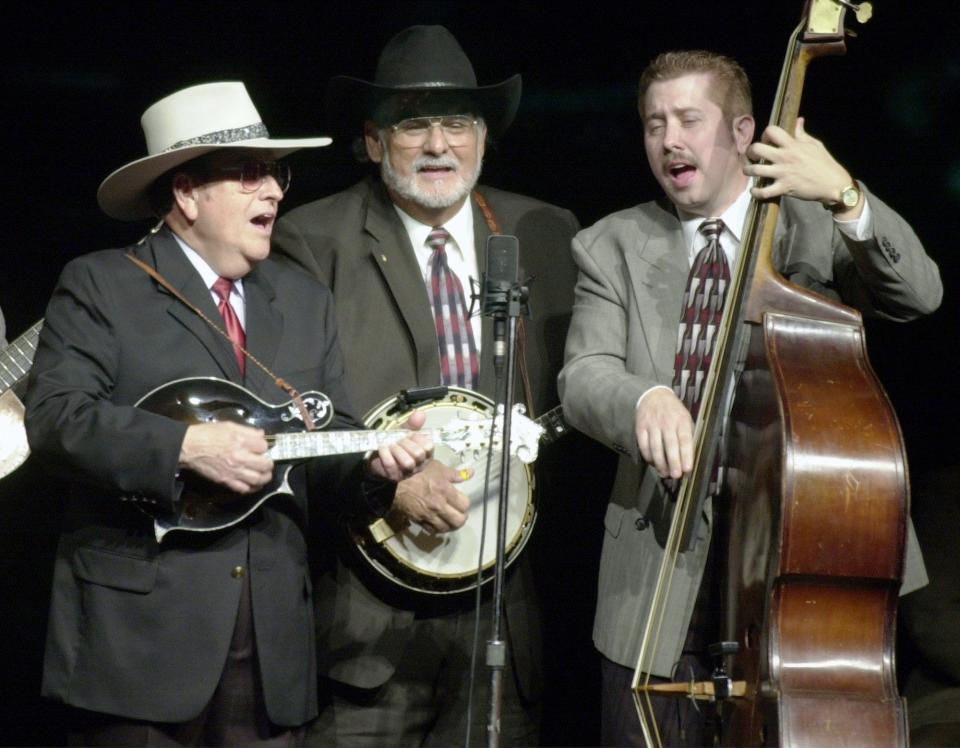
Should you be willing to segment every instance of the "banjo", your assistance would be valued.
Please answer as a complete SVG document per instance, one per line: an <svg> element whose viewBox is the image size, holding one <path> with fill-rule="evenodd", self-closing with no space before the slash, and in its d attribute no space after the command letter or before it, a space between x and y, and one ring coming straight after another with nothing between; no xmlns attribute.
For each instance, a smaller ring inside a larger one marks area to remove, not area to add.
<svg viewBox="0 0 960 748"><path fill-rule="evenodd" d="M470 499L466 522L458 529L445 533L432 533L396 513L390 513L370 524L347 523L346 529L361 561L394 584L411 591L437 595L453 594L477 588L479 574L481 585L492 578L496 551L496 534L499 499L500 450L495 446L492 455L486 448L455 452L441 442L435 446L434 458L452 467L473 469L473 475L456 487ZM495 407L490 398L470 390L452 386L407 390L378 404L364 418L365 426L378 431L391 431L417 410L426 414L425 429L443 428L454 422L486 422L493 417ZM511 564L520 554L531 535L536 517L532 463L515 455L511 458L506 530L506 564ZM550 443L567 432L560 406L534 421L515 415L524 408L515 404L512 441L517 439L517 428L535 435L541 443Z"/></svg>

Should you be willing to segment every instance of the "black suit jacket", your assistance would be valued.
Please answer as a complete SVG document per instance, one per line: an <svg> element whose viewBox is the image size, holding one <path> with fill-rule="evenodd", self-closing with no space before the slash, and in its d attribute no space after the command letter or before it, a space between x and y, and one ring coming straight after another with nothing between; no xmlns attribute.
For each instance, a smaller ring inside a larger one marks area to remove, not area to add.
<svg viewBox="0 0 960 748"><path fill-rule="evenodd" d="M276 496L239 526L213 533L172 533L158 544L149 518L120 496L137 494L169 505L178 494L177 463L186 425L133 407L151 389L180 377L214 376L239 382L266 401L281 402L288 399L259 368L249 363L243 381L229 342L115 249L75 259L65 267L50 303L31 375L26 422L32 449L41 458L73 473L73 489L57 554L44 671L43 694L81 708L143 720L179 722L194 718L209 700L221 674L237 614L241 582L232 571L240 566L250 575L254 622L266 707L271 720L278 725L300 725L316 715L315 645L304 532L308 507L301 497ZM341 381L343 371L329 291L310 279L267 259L244 278L247 348L300 391L317 388L331 397L338 411L337 426L353 423ZM221 319L206 287L167 229L134 248L134 253L157 270L212 320ZM361 471L358 458L327 460L316 487L328 501L345 500L358 486Z"/></svg>
<svg viewBox="0 0 960 748"><path fill-rule="evenodd" d="M348 376L347 387L359 411L363 412L406 387L440 384L438 342L421 271L401 220L379 178L369 178L344 191L290 211L279 222L274 233L274 249L329 285L333 291ZM558 403L556 382L572 305L576 273L568 248L578 225L572 213L533 199L483 186L477 189L486 199L505 234L519 237L521 278L534 277L530 287L530 316L526 323L526 344L534 410L538 415ZM384 683L393 674L394 664L409 644L414 611L424 614L424 601L408 596L385 595L383 589L365 585L342 564L334 577L318 577L317 607L323 671L336 680L370 689ZM511 651L524 691L531 696L538 686L540 659L537 607L523 563L507 585L506 609ZM492 321L487 317L482 321L480 391L492 398L495 380L491 365ZM480 270L484 270L486 240L491 232L478 205L474 201L474 236ZM538 469L538 475L563 483L564 473L547 475ZM470 608L473 596L468 596L461 607ZM551 459L544 449L538 463Z"/></svg>

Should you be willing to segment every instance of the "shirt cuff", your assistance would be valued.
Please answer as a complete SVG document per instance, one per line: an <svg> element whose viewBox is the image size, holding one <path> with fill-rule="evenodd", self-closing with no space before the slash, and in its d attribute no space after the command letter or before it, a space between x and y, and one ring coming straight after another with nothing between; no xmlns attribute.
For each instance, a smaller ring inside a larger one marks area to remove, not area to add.
<svg viewBox="0 0 960 748"><path fill-rule="evenodd" d="M855 220L843 221L833 218L837 228L846 236L856 241L864 241L873 237L874 233L874 225L872 213L869 202L865 194L863 194L863 209L858 219Z"/></svg>
<svg viewBox="0 0 960 748"><path fill-rule="evenodd" d="M666 389L672 392L672 388L665 385L656 385L651 387L641 394L637 401L635 405L635 412L639 410L641 404L645 397L651 392L658 389Z"/></svg>

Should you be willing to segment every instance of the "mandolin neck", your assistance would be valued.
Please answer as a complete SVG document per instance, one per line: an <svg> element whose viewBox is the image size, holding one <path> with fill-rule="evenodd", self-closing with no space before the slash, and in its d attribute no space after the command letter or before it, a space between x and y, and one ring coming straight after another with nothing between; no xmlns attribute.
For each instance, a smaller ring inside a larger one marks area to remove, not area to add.
<svg viewBox="0 0 960 748"><path fill-rule="evenodd" d="M427 429L416 432L401 430L379 431L360 430L354 431L321 431L275 434L267 437L271 445L269 456L275 461L284 461L304 459L313 457L359 453L375 450L382 446L396 443L415 433L423 434L436 443L441 440L442 432L437 429Z"/></svg>

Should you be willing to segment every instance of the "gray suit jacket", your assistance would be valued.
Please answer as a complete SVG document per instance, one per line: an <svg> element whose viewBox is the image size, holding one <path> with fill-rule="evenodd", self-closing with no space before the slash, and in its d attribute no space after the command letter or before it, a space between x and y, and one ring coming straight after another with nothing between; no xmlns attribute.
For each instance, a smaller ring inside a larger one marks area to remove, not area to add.
<svg viewBox="0 0 960 748"><path fill-rule="evenodd" d="M580 270L560 387L564 410L572 424L622 454L606 515L594 639L599 650L613 661L634 668L662 553L646 513L661 483L640 457L634 432L634 407L640 395L654 385L672 384L676 333L689 264L679 221L671 207L656 203L646 203L611 215L578 234L573 243L574 258ZM854 242L837 231L829 214L819 204L784 198L775 241L774 262L789 280L855 306L866 315L904 321L937 309L942 293L938 270L907 223L872 194L868 197L874 217L875 239ZM708 518L698 529L699 542L679 562L654 672L667 677L682 647L704 568L710 530Z"/></svg>
<svg viewBox="0 0 960 748"><path fill-rule="evenodd" d="M31 446L38 457L71 474L71 492L57 554L44 667L43 694L79 708L148 721L182 722L196 717L212 696L223 669L236 618L242 582L230 572L240 566L249 573L259 664L267 713L276 725L301 725L317 714L313 616L304 532L308 508L303 496L275 496L243 523L221 532L170 534L157 543L150 518L120 497L138 494L172 506L178 494L177 464L186 424L132 407L144 394L171 380L208 375L238 382L269 403L288 399L259 368L249 364L243 379L230 344L116 249L75 259L65 267L50 303L30 378L26 420ZM330 293L317 282L267 259L244 279L247 349L301 391L316 389L328 393L340 413L335 425L354 424L341 383L342 370ZM212 320L220 319L208 289L166 228L133 250L139 258L152 265ZM341 500L359 489L360 459L325 459L315 487L329 501Z"/></svg>
<svg viewBox="0 0 960 748"><path fill-rule="evenodd" d="M440 384L438 342L421 272L406 232L380 180L372 177L336 194L293 210L279 221L274 234L274 249L329 285L333 290L351 397L362 413L405 387ZM530 317L526 322L527 357L535 412L541 413L557 404L556 376L560 368L576 273L567 247L579 224L571 213L530 198L480 186L504 233L519 237L521 277L534 276L530 291ZM334 679L361 688L374 688L386 682L409 641L414 612L470 608L472 596L438 608L425 601L362 581L342 562L334 574L316 577L321 669ZM539 642L519 632L536 632L537 610L524 562L520 562L507 585L506 606L511 651L526 694L535 690L540 657ZM482 321L480 391L492 398L495 379L488 359L492 348L492 321L486 318ZM484 270L486 239L491 233L478 206L474 204L474 235L480 269Z"/></svg>

